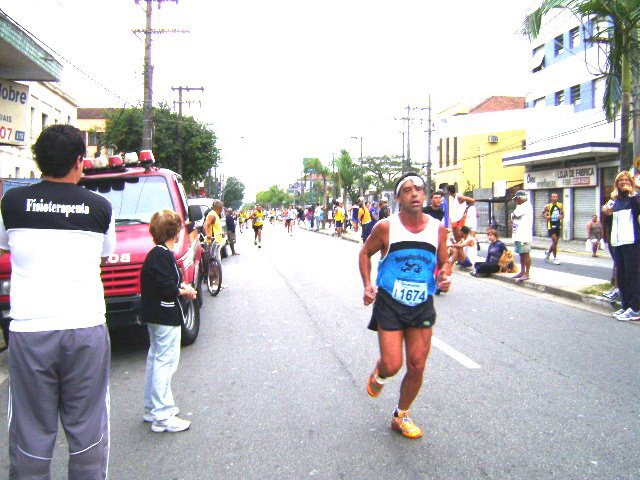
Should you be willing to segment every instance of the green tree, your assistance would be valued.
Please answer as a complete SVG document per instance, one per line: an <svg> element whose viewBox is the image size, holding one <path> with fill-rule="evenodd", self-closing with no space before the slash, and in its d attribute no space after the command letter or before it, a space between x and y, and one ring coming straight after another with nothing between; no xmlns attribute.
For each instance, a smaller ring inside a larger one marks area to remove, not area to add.
<svg viewBox="0 0 640 480"><path fill-rule="evenodd" d="M381 157L366 157L363 161L363 166L365 170L365 184L374 186L378 194L385 190L392 190L396 180L402 173L402 161L400 156L391 156L385 155Z"/></svg>
<svg viewBox="0 0 640 480"><path fill-rule="evenodd" d="M285 191L276 185L272 185L267 191L261 191L256 194L256 203L268 208L283 207L292 202L292 197Z"/></svg>
<svg viewBox="0 0 640 480"><path fill-rule="evenodd" d="M632 78L637 78L640 71L640 45L638 41L638 30L640 19L640 1L636 0L545 0L537 9L526 17L523 30L532 39L537 37L540 31L543 17L554 8L566 8L579 17L593 17L594 23L603 27L593 32L586 42L607 45L607 62L603 73L605 77L605 88L603 106L608 121L615 121L618 112L620 112L621 133L620 150L621 167L628 170L631 165L631 153L629 149L629 127L631 108Z"/></svg>
<svg viewBox="0 0 640 480"><path fill-rule="evenodd" d="M244 191L245 187L243 183L235 177L232 176L227 178L224 189L223 200L225 207L231 208L236 211L242 205L242 201L244 197Z"/></svg>
<svg viewBox="0 0 640 480"><path fill-rule="evenodd" d="M216 134L204 124L195 120L192 116L183 117L181 135L178 135L179 116L171 111L167 105L162 105L158 108L154 108L153 126L154 130L153 141L153 150L157 166L177 171L178 157L182 153L183 163L183 176L187 189L194 190L197 183L205 179L209 174L209 170L219 162L219 151L216 145ZM142 110L138 108L127 108L108 116L105 129L104 142L106 146L111 146L121 152L137 151L141 150L142 120ZM182 138L182 142L177 142L178 138Z"/></svg>
<svg viewBox="0 0 640 480"><path fill-rule="evenodd" d="M359 195L358 190L358 185L360 177L360 167L354 163L347 150L343 149L342 148L341 153L336 162L338 167L338 177L344 191L339 195L345 197L348 195L352 202L356 201Z"/></svg>
<svg viewBox="0 0 640 480"><path fill-rule="evenodd" d="M325 208L325 212L327 212L329 207L328 202L328 183L331 176L331 172L330 168L322 164L322 162L317 158L303 158L303 172L310 175L317 175L321 177L320 185L320 189L322 196L322 203ZM323 228L325 227L327 216L326 213L323 218Z"/></svg>

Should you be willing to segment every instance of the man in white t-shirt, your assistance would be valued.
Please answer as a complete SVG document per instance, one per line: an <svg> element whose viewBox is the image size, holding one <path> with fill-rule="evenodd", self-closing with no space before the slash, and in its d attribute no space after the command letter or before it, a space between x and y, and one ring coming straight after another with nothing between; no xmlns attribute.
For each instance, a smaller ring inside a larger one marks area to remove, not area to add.
<svg viewBox="0 0 640 480"><path fill-rule="evenodd" d="M475 204L475 200L473 198L462 195L456 193L456 189L454 185L447 185L448 197L448 207L450 224L454 239L458 242L462 238L461 227L465 225L465 223L467 212L467 207Z"/></svg>
<svg viewBox="0 0 640 480"><path fill-rule="evenodd" d="M511 215L513 222L513 229L512 238L515 244L515 250L520 256L521 271L513 277L520 283L529 279L529 272L531 264L530 254L533 231L533 223L534 219L532 206L525 191L519 190L514 197L517 206Z"/></svg>

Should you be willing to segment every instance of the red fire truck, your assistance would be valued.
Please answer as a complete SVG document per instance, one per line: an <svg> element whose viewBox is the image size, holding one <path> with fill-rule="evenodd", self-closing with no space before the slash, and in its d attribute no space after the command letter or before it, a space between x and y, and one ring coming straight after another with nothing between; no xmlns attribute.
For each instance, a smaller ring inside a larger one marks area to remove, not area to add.
<svg viewBox="0 0 640 480"><path fill-rule="evenodd" d="M152 152L147 150L139 153L127 153L124 159L120 156L104 157L84 160L85 175L79 184L108 199L113 207L117 239L115 252L101 263L101 274L105 295L107 324L110 329L140 325L140 272L147 253L154 245L148 229L151 215L158 210L167 209L176 211L183 218L183 227L175 246L176 260L182 272L184 282L189 283L197 289L198 295L195 300L181 300L184 314L182 330L182 344L187 345L195 341L199 331L200 321L202 270L202 249L194 223L203 217L200 208L189 208L181 177L170 170L155 167ZM2 317L2 328L6 339L8 335L10 303L10 278L11 270L10 255L3 255L0 259L0 310Z"/></svg>

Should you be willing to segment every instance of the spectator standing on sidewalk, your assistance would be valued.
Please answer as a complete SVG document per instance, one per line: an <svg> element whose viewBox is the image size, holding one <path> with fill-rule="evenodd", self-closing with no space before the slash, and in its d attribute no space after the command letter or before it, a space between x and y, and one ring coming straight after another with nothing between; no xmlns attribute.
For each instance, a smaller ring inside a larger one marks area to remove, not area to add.
<svg viewBox="0 0 640 480"><path fill-rule="evenodd" d="M603 228L602 223L600 223L598 219L598 215L593 215L591 221L587 225L587 230L588 238L591 244L592 252L592 257L597 257L597 253L600 243L603 238Z"/></svg>
<svg viewBox="0 0 640 480"><path fill-rule="evenodd" d="M542 215L547 221L548 235L551 239L551 244L549 248L545 253L545 261L549 262L551 253L554 257L554 264L559 265L560 261L557 258L557 247L562 228L562 221L564 217L564 211L562 203L558 202L558 194L554 193L551 196L551 203L547 204L542 211Z"/></svg>
<svg viewBox="0 0 640 480"><path fill-rule="evenodd" d="M466 215L468 206L475 204L475 200L473 198L457 194L456 189L454 185L447 185L448 194L448 201L450 224L456 242L460 240L461 236L461 227L465 225Z"/></svg>
<svg viewBox="0 0 640 480"><path fill-rule="evenodd" d="M227 229L227 237L229 245L233 255L238 255L235 250L236 236L236 220L232 209L228 208L226 212L225 222Z"/></svg>
<svg viewBox="0 0 640 480"><path fill-rule="evenodd" d="M9 375L9 479L48 479L60 419L65 432L69 450L68 475L69 480L103 479L107 476L110 440L109 405L110 339L105 323L105 300L100 274L100 257L108 257L116 247L115 224L111 205L107 199L77 185L83 174L83 157L86 151L81 132L73 126L57 124L43 130L33 147L36 162L44 177L40 183L7 191L1 201L0 249L11 252L11 332L8 355ZM49 208L32 208L35 204Z"/></svg>
<svg viewBox="0 0 640 480"><path fill-rule="evenodd" d="M359 211L361 207L361 202L365 201L364 200L361 196L358 201L358 203L354 203L351 209L351 223L353 232L358 232L359 224L358 226L358 221Z"/></svg>
<svg viewBox="0 0 640 480"><path fill-rule="evenodd" d="M520 256L521 271L513 277L520 283L529 279L529 274L531 263L530 253L533 236L533 209L526 192L520 189L514 197L517 206L511 216L513 223L513 229L512 238L514 241L514 249Z"/></svg>
<svg viewBox="0 0 640 480"><path fill-rule="evenodd" d="M335 210L335 216L336 234L338 237L342 237L343 231L343 223L345 219L345 213L342 198L337 198L338 204Z"/></svg>
<svg viewBox="0 0 640 480"><path fill-rule="evenodd" d="M380 220L381 220L390 216L390 210L388 205L388 201L386 197L383 197L380 202L379 219Z"/></svg>
<svg viewBox="0 0 640 480"><path fill-rule="evenodd" d="M611 195L614 204L609 203L603 207L603 214L613 216L611 238L617 275L618 286L621 296L622 308L612 315L620 321L635 321L640 319L640 225L638 219L640 212L640 196L635 192L634 179L628 171L622 171L616 177L614 183L614 189Z"/></svg>
<svg viewBox="0 0 640 480"><path fill-rule="evenodd" d="M178 297L183 296L189 299L196 299L196 289L182 282L182 276L175 259L173 248L182 228L181 216L170 210L163 210L153 214L150 221L149 230L156 246L149 251L143 264L140 276L141 292L141 321L147 324L150 343L146 366L144 394L144 422L152 422L151 428L152 432L179 432L189 428L191 422L177 417L179 410L175 403L171 387L171 380L178 366L180 354L181 330L183 319L182 307Z"/></svg>
<svg viewBox="0 0 640 480"><path fill-rule="evenodd" d="M431 199L429 205L423 208L423 213L427 214L441 222L444 226L445 212L442 206L443 198L443 192L439 191L436 191L431 194Z"/></svg>
<svg viewBox="0 0 640 480"><path fill-rule="evenodd" d="M363 201L359 210L358 216L358 220L362 227L362 239L364 244L371 232L372 226L373 225L371 216L370 211L370 204L367 200L366 202Z"/></svg>
<svg viewBox="0 0 640 480"><path fill-rule="evenodd" d="M484 262L475 262L474 268L470 273L472 276L485 277L493 273L498 273L500 268L499 266L499 262L504 252L507 248L505 244L501 241L499 239L497 231L493 229L488 229L487 234L489 242L488 250L486 258Z"/></svg>

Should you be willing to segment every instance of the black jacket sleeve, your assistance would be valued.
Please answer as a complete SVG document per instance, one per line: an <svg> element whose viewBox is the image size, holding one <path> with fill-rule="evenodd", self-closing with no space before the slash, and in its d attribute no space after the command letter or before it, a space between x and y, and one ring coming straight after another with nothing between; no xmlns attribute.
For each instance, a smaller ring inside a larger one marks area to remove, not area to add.
<svg viewBox="0 0 640 480"><path fill-rule="evenodd" d="M158 292L162 300L173 301L179 294L179 287L176 281L178 274L171 252L161 252L164 254L158 256L153 263L149 264L149 272L154 286Z"/></svg>

